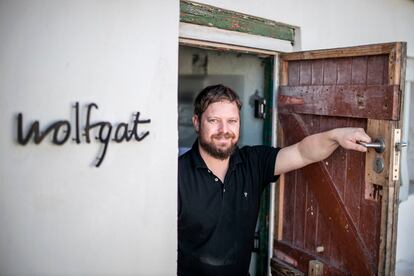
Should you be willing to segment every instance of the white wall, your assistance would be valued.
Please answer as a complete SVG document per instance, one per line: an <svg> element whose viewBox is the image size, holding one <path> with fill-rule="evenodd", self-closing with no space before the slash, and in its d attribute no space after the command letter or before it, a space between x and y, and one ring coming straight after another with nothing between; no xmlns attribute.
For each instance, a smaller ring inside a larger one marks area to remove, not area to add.
<svg viewBox="0 0 414 276"><path fill-rule="evenodd" d="M336 0L324 0L312 1L302 0L286 1L258 0L253 4L248 0L199 0L199 2L269 19L301 27L301 46L302 50L339 47L393 41L408 41L408 55L414 56L414 33L411 28L414 24L414 0L367 0L363 1L357 0L342 1Z"/></svg>
<svg viewBox="0 0 414 276"><path fill-rule="evenodd" d="M409 102L410 109L409 112L409 119L408 117L410 127L408 133L409 138L409 142L406 153L407 153L408 164L411 164L411 166L414 166L414 57L407 59L407 64L406 79L409 83L406 87L406 93L410 93ZM408 170L409 177L414 183L414 169L410 169L412 170ZM410 91L407 90L410 89Z"/></svg>
<svg viewBox="0 0 414 276"><path fill-rule="evenodd" d="M399 204L397 244L397 253L396 257L397 261L396 274L398 276L409 276L414 274L414 249L413 251L414 242L412 236L412 230L414 227L414 222L412 212L414 205L414 195L412 194L404 201ZM407 61L407 65L406 78L410 85L405 87L411 89L405 93L410 93L410 103L409 122L410 126L408 136L408 147L404 150L407 157L408 176L412 184L414 181L414 139L414 93L414 59L410 57ZM409 187L407 187L408 183L406 183L401 189L400 193L408 193Z"/></svg>
<svg viewBox="0 0 414 276"><path fill-rule="evenodd" d="M176 270L177 128L177 78L179 1L89 1L73 0L69 1L38 0L34 1L0 1L0 122L2 131L0 137L0 275L174 275ZM107 155L100 168L91 166L99 148L97 142L77 144L68 142L62 146L56 146L47 141L34 145L21 146L16 143L16 113L23 112L26 121L40 120L42 128L56 120L73 118L71 106L77 100L83 105L93 102L99 104L99 110L93 110L92 121L107 120L115 123L129 120L132 112L140 111L143 119L150 118L152 123L143 126L142 130L150 130L150 135L141 142L110 143Z"/></svg>
<svg viewBox="0 0 414 276"><path fill-rule="evenodd" d="M412 194L408 199L400 204L399 209L398 233L397 236L397 254L396 259L397 263L396 268L396 276L410 276L414 274L414 257L412 231L414 227L414 222L412 218L412 211L414 207L414 197Z"/></svg>

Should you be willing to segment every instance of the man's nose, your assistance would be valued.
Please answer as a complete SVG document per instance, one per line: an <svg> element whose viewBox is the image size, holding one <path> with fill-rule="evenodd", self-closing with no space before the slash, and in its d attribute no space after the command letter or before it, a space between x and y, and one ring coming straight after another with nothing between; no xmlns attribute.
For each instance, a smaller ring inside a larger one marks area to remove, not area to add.
<svg viewBox="0 0 414 276"><path fill-rule="evenodd" d="M223 133L227 133L229 128L226 122L221 122L219 126L219 131Z"/></svg>

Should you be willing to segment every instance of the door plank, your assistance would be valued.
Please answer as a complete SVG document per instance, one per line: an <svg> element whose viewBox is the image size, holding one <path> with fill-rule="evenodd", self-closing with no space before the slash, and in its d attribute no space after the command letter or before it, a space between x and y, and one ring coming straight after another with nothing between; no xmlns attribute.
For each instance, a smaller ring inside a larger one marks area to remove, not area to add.
<svg viewBox="0 0 414 276"><path fill-rule="evenodd" d="M334 185L330 176L322 162L319 162L297 170L302 172L305 179L309 180L309 186L313 191L317 199L322 212L336 225L334 235L337 242L342 245L344 254L347 256L346 261L348 266L353 271L361 273L361 275L370 275L375 274L375 266L366 247L357 232L357 227L352 219L352 217L347 209L343 204L337 191L333 189ZM299 115L293 114L279 114L282 118L281 120L283 128L288 129L283 123L289 121L289 127L296 129L296 137L301 139L309 135L304 124ZM290 117L290 120L288 120L282 117ZM295 224L300 222L295 220Z"/></svg>
<svg viewBox="0 0 414 276"><path fill-rule="evenodd" d="M332 167L334 168L332 172L332 178L336 180L337 188L338 192L343 200L344 196L347 167L348 151L340 147L332 155L333 158L332 163ZM349 119L345 117L335 119L336 125L332 125L331 129L335 127L344 127L349 126ZM337 168L343 168L338 170Z"/></svg>
<svg viewBox="0 0 414 276"><path fill-rule="evenodd" d="M274 229L274 233L277 233L276 239L281 241L283 234L283 227L284 221L283 217L284 213L284 204L285 206L284 197L285 192L284 188L285 178L285 174L281 175L278 182L276 183L275 196L278 200L278 204L275 205L275 213L274 222L275 220Z"/></svg>
<svg viewBox="0 0 414 276"><path fill-rule="evenodd" d="M381 236L382 238L380 246L379 267L379 274L384 275L395 275L396 244L396 240L398 220L398 209L399 181L393 181L390 176L387 185L384 189L383 196L382 220L381 225ZM405 84L406 56L406 43L397 43L389 55L388 72L388 84L400 85L400 90L404 91ZM389 165L392 166L395 147L392 146L390 154ZM401 121L391 123L393 124L392 131L396 128L401 128L403 122ZM401 107L404 106L403 103L404 98L401 96ZM394 140L392 139L392 144L394 144Z"/></svg>
<svg viewBox="0 0 414 276"><path fill-rule="evenodd" d="M304 243L306 231L305 224L306 197L306 188L300 187L302 185L307 183L302 183L297 180L299 179L303 179L304 175L303 176L303 171L297 169L296 173L295 184L295 206L294 213L293 230L294 228L293 237L293 243L296 247L304 249Z"/></svg>
<svg viewBox="0 0 414 276"><path fill-rule="evenodd" d="M377 85L386 84L388 83L384 76L387 69L388 64L387 62L387 58L383 58L383 56L370 56L369 58L368 56L367 73L367 85Z"/></svg>
<svg viewBox="0 0 414 276"><path fill-rule="evenodd" d="M310 189L309 184L310 183L306 183L306 195L305 218L305 233L306 231L305 237L307 237L304 241L304 249L308 251L314 251L316 247L317 249L316 238L316 226L317 220L316 199L313 193L312 189Z"/></svg>
<svg viewBox="0 0 414 276"><path fill-rule="evenodd" d="M290 266L283 262L278 260L278 259L273 258L272 260L271 258L271 269L272 275L279 276L302 276L305 274L300 271L291 266Z"/></svg>
<svg viewBox="0 0 414 276"><path fill-rule="evenodd" d="M401 44L401 42L397 42L395 43L388 43L373 45L367 45L351 47L319 50L305 51L290 53L282 54L281 58L286 61L299 60L304 60L323 59L328 58L349 57L364 56L377 55L388 54Z"/></svg>
<svg viewBox="0 0 414 276"><path fill-rule="evenodd" d="M391 243L390 270L390 275L394 275L395 273L396 250L397 242L397 234L399 197L400 182L398 181L393 182L395 189L394 188L393 207L393 212L391 220L392 222L392 239ZM399 80L394 83L400 84L400 90L405 92L405 87L406 79L405 81L406 67L406 60L407 52L406 44L399 44L396 48L396 55L397 67L395 68L395 72L398 77L394 78ZM402 120L395 124L398 128L402 129ZM405 106L404 105L404 97L401 97L401 107ZM401 110L401 114L403 114L404 110Z"/></svg>
<svg viewBox="0 0 414 276"><path fill-rule="evenodd" d="M341 58L343 59L339 59L338 64L337 70L338 78L337 84L340 85L349 85L351 84L352 68L352 59L348 58L348 59Z"/></svg>
<svg viewBox="0 0 414 276"><path fill-rule="evenodd" d="M331 226L326 217L322 215L320 209L319 204L317 204L317 224L315 230L317 232L316 243L317 247L323 247L322 251L317 254L322 259L329 262L341 259L340 254L335 254L332 241L332 235ZM336 264L339 268L341 264L338 261Z"/></svg>
<svg viewBox="0 0 414 276"><path fill-rule="evenodd" d="M275 241L274 248L279 248L275 250L279 250L283 252L293 260L297 261L298 265L298 269L301 271L308 271L308 265L311 260L318 260L325 264L327 263L317 255L302 251L298 249L283 241ZM347 275L346 271L336 266L330 265L332 266L326 266L324 270L325 275ZM273 262L278 260L276 258L272 258L271 264L273 268ZM275 256L278 254L274 254Z"/></svg>
<svg viewBox="0 0 414 276"><path fill-rule="evenodd" d="M400 85L403 87L405 84L404 79L405 81L405 68L406 44L404 43L396 43L396 44L392 49L389 54L389 61L388 66L389 64L388 75L388 83L391 85Z"/></svg>
<svg viewBox="0 0 414 276"><path fill-rule="evenodd" d="M365 184L364 180L365 172L365 154L361 152L356 152L354 151L349 153L347 160L346 182L344 183L345 187L344 199L343 200L345 206L354 222L357 230L360 222L361 201L365 191ZM353 120L349 122L349 127L362 127L366 130L366 122L365 120L361 126L361 122L357 122Z"/></svg>
<svg viewBox="0 0 414 276"><path fill-rule="evenodd" d="M309 114L331 116L342 116L358 118L368 118L382 120L398 120L400 112L399 108L400 90L399 86L379 85L368 85L363 84L345 85L325 85L280 86L278 111L305 114ZM298 101L282 101L283 97L288 98L292 98ZM299 78L292 78L292 81L299 82Z"/></svg>
<svg viewBox="0 0 414 276"><path fill-rule="evenodd" d="M300 85L310 85L312 80L312 73L311 68L312 64L310 62L304 61L306 62L300 63Z"/></svg>
<svg viewBox="0 0 414 276"><path fill-rule="evenodd" d="M356 57L352 58L352 63L351 82L353 84L366 84L367 82L367 56L363 56L361 57Z"/></svg>
<svg viewBox="0 0 414 276"><path fill-rule="evenodd" d="M277 183L276 181L275 197L278 201L275 205L275 213L274 217L275 221L274 228L274 233L278 233L276 238L277 240L281 240L282 238L284 227L285 220L284 219L285 193L285 182L286 174L281 174ZM282 144L285 144L284 138L283 129L280 129L279 122L278 120L277 122L277 128L281 130L277 132L277 141Z"/></svg>

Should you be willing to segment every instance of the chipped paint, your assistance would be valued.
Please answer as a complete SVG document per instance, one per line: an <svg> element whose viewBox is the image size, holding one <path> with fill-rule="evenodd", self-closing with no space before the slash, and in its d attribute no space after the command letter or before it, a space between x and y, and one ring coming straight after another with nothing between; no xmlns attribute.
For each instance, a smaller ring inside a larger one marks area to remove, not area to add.
<svg viewBox="0 0 414 276"><path fill-rule="evenodd" d="M180 21L182 22L213 27L221 29L240 32L274 38L294 42L294 34L295 30L293 26L258 17L248 15L203 4L182 0L180 3Z"/></svg>

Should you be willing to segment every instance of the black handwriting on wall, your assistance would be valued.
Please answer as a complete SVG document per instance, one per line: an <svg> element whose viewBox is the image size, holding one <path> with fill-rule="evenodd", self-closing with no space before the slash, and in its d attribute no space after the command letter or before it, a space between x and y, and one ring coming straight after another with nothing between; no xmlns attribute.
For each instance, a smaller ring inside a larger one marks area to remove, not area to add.
<svg viewBox="0 0 414 276"><path fill-rule="evenodd" d="M79 108L79 102L74 105L75 112L74 133L72 133L72 125L70 121L66 120L60 120L53 123L41 131L39 121L34 121L28 128L25 135L23 132L24 126L24 121L23 114L19 113L17 117L17 142L22 145L26 145L32 138L35 144L39 144L43 141L45 137L52 133L51 142L57 145L62 145L66 143L73 134L72 140L79 144L83 141L87 143L91 143L91 135L96 135L95 139L99 141L102 145L102 149L98 155L95 166L99 167L103 161L107 152L108 146L111 140L117 143L128 142L132 140L141 141L149 135L149 131L140 132L139 126L143 124L148 124L152 121L149 119L140 119L140 112L134 113L134 117L132 123L122 122L115 125L108 121L91 122L92 110L98 108L98 104L91 103L86 106L87 109L84 127L81 129L80 125ZM84 139L81 138L81 132Z"/></svg>

